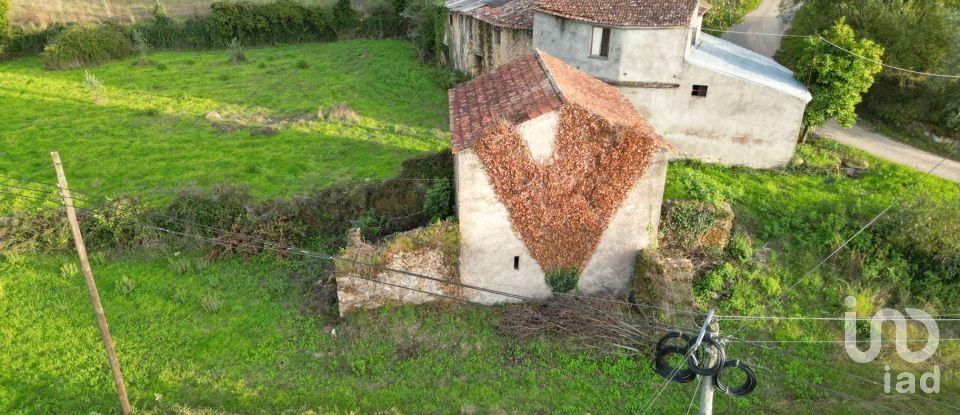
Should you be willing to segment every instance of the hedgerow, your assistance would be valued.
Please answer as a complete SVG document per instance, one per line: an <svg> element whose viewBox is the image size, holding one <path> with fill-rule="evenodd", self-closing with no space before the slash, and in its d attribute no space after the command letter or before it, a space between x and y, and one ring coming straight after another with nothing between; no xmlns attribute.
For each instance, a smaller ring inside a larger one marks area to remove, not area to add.
<svg viewBox="0 0 960 415"><path fill-rule="evenodd" d="M112 25L98 25L96 26L75 26L66 30L55 38L44 48L43 57L43 63L46 68L53 69L67 69L93 65L124 57L131 53L132 47L130 39L119 27Z"/></svg>

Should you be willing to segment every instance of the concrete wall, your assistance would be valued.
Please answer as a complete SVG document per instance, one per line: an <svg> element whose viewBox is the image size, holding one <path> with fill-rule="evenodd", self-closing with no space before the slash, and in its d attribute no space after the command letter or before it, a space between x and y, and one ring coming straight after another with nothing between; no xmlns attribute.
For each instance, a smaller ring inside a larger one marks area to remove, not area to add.
<svg viewBox="0 0 960 415"><path fill-rule="evenodd" d="M534 18L533 47L560 59L566 63L601 79L625 82L678 83L683 74L683 63L690 34L689 28L611 28L610 49L608 59L591 57L591 42L594 24L561 18L536 11Z"/></svg>
<svg viewBox="0 0 960 415"><path fill-rule="evenodd" d="M448 21L446 25L445 41L448 47L451 62L457 70L476 76L494 69L532 51L532 33L528 30L506 28L494 26L468 15L457 13L450 13L452 24ZM500 41L498 45L494 39L496 30L500 32ZM478 54L482 59L482 63L478 64L477 58Z"/></svg>
<svg viewBox="0 0 960 415"><path fill-rule="evenodd" d="M785 165L793 156L806 103L802 100L771 88L686 63L686 73L678 88L642 88L618 87L666 140L674 146L672 158L689 158L729 165L741 165L757 168L769 168ZM708 97L696 97L691 95L693 85L708 85Z"/></svg>
<svg viewBox="0 0 960 415"><path fill-rule="evenodd" d="M482 162L473 150L467 149L456 154L456 173L457 205L461 235L460 256L460 276L463 283L494 289L536 298L549 298L552 294L545 282L545 273L530 254L524 243L513 230L509 213L506 207L498 198L486 173ZM581 275L579 291L589 294L609 292L622 293L629 289L636 253L650 245L657 235L667 164L666 152L660 152L642 177L630 191L624 203L614 216L602 238L598 248ZM556 129L556 113L550 113L522 124L518 128L535 159L543 160L544 149L551 148ZM517 300L464 288L463 296L472 301L488 304ZM519 269L514 269L514 257L519 257Z"/></svg>

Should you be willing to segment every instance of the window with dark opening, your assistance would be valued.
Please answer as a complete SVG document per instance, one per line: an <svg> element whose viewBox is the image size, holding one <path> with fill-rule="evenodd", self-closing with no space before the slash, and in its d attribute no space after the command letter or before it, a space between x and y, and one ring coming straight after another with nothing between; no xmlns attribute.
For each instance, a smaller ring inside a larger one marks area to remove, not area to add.
<svg viewBox="0 0 960 415"><path fill-rule="evenodd" d="M593 30L591 50L591 56L596 57L603 57L605 58L609 56L611 30L610 28L594 27Z"/></svg>
<svg viewBox="0 0 960 415"><path fill-rule="evenodd" d="M495 46L499 46L501 42L501 32L498 28L493 31L493 43Z"/></svg>
<svg viewBox="0 0 960 415"><path fill-rule="evenodd" d="M519 270L519 262L520 258L519 256L515 256L514 258L514 262L513 262L515 271L516 270Z"/></svg>
<svg viewBox="0 0 960 415"><path fill-rule="evenodd" d="M708 86L704 85L693 85L692 94L692 96L705 97L707 96L708 88Z"/></svg>
<svg viewBox="0 0 960 415"><path fill-rule="evenodd" d="M448 21L450 26L454 25L453 24L454 19L452 14L450 15L448 15Z"/></svg>
<svg viewBox="0 0 960 415"><path fill-rule="evenodd" d="M482 69L483 67L483 56L480 54L475 54L475 66L478 68Z"/></svg>

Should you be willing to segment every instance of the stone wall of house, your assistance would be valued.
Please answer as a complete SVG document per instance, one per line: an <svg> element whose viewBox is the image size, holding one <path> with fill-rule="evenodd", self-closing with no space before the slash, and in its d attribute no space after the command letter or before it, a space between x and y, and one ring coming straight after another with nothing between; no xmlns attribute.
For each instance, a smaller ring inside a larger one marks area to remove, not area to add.
<svg viewBox="0 0 960 415"><path fill-rule="evenodd" d="M685 76L676 88L642 88L619 86L621 91L674 148L672 157L678 159L694 159L728 165L741 165L756 168L771 168L785 165L790 161L794 153L806 104L805 100L753 82L686 63ZM693 85L707 85L709 90L706 97L692 96Z"/></svg>
<svg viewBox="0 0 960 415"><path fill-rule="evenodd" d="M459 13L450 13L446 31L446 43L448 47L449 58L455 69L476 76L494 69L528 53L533 50L532 31L495 26L465 14Z"/></svg>
<svg viewBox="0 0 960 415"><path fill-rule="evenodd" d="M460 279L465 283L536 298L548 298L553 294L545 282L545 273L513 228L509 211L498 197L480 158L472 148L455 153L456 173L457 205L460 221ZM667 166L666 150L659 150L641 177L629 191L623 203L617 210L603 235L597 248L580 276L579 291L586 294L614 293L622 294L629 290L636 254L655 241L659 220ZM518 126L517 130L523 137L534 159L540 161L553 144L543 141L555 135L557 126L555 113L548 113ZM515 301L511 298L465 288L462 295L469 300L486 304Z"/></svg>
<svg viewBox="0 0 960 415"><path fill-rule="evenodd" d="M339 311L342 316L358 309L380 307L391 304L421 304L439 301L454 301L463 297L459 285L440 282L449 281L456 284L459 280L457 261L458 244L457 225L449 222L441 222L430 226L395 235L379 245L363 241L358 228L350 231L346 248L338 256L341 260L335 262L335 273ZM439 281L389 270L402 270L406 272L435 278Z"/></svg>

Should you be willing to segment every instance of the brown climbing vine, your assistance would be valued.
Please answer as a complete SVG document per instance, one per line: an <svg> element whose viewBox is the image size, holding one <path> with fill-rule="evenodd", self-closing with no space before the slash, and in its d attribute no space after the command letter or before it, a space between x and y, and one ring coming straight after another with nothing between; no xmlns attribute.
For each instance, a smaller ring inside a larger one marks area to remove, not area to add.
<svg viewBox="0 0 960 415"><path fill-rule="evenodd" d="M585 269L612 218L625 199L629 191L643 174L663 141L651 126L643 121L628 127L613 125L576 104L568 104L561 108L552 157L541 164L533 160L523 139L515 127L506 122L501 122L478 140L474 147L499 199L509 211L513 228L524 242L534 258L545 271L562 267L577 267Z"/></svg>

